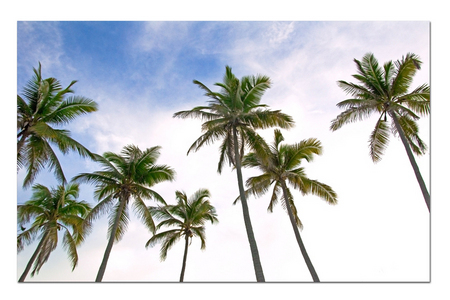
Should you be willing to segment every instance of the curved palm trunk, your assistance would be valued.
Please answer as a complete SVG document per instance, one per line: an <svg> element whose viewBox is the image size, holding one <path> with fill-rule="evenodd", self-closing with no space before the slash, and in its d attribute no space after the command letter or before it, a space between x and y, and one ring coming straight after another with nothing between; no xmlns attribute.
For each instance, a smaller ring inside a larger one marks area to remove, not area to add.
<svg viewBox="0 0 450 300"><path fill-rule="evenodd" d="M102 262L100 267L95 281L97 282L101 282L106 269L106 267L114 242L115 236L118 226L119 220L123 210L126 203L126 199L121 200L120 206L113 226L113 227L111 231L110 237L104 254Z"/></svg>
<svg viewBox="0 0 450 300"><path fill-rule="evenodd" d="M233 126L233 132L236 168L239 190L242 206L245 225L250 246L257 282L264 282L265 280L260 260L257 246L253 231L249 213L247 201L245 196L245 192L243 182L241 167L241 162L239 153L238 140L237 135L236 128L237 127Z"/></svg>
<svg viewBox="0 0 450 300"><path fill-rule="evenodd" d="M182 268L180 278L180 282L183 282L187 258L189 244L189 236L187 233L185 236L185 249L184 253L183 260Z"/></svg>
<svg viewBox="0 0 450 300"><path fill-rule="evenodd" d="M392 118L402 141L415 174L417 180L421 189L425 202L430 213L430 196L428 192L424 181L419 170L419 169L407 140L395 114L391 113L390 115Z"/></svg>
<svg viewBox="0 0 450 300"><path fill-rule="evenodd" d="M24 281L34 262L41 249L44 242L48 234L49 233L45 233L38 245L35 251L29 261L25 269L18 282L24 282Z"/></svg>
<svg viewBox="0 0 450 300"><path fill-rule="evenodd" d="M310 259L308 255L305 247L303 243L293 214L292 210L288 201L288 196L287 189L286 185L284 181L281 181L285 203L292 226L299 246L304 259L306 263L314 282L320 282L319 278Z"/></svg>

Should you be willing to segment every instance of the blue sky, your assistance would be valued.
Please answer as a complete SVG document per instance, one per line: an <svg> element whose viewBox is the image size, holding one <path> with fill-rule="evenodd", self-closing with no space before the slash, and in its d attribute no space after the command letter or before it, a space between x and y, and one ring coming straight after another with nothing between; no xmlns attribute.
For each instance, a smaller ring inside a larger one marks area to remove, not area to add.
<svg viewBox="0 0 450 300"><path fill-rule="evenodd" d="M381 162L373 164L368 155L367 141L374 124L374 118L346 126L336 132L329 131L330 121L341 112L334 105L347 97L336 85L337 80L349 80L356 71L353 58L361 59L366 52L373 52L380 62L399 59L409 51L422 57L423 65L412 86L430 82L430 23L426 21L410 22L289 22L53 22L17 22L17 94L32 75L32 68L41 62L44 77L56 77L65 85L75 79L74 93L96 100L100 111L78 119L69 125L73 137L95 152L118 151L131 142L142 148L160 145L163 150L159 162L173 166L177 172L177 181L153 187L169 202L174 202L175 189L191 194L201 187L209 188L212 194L211 202L216 206L220 224L206 226L207 248L201 252L198 241L193 241L189 254L185 281L253 282L254 275L240 207L231 204L238 193L235 173L229 168L217 175L218 143L186 156L187 149L200 134L200 121L172 119L173 112L205 104L207 100L191 80L196 79L211 87L222 79L226 65L230 65L237 76L264 74L273 79L273 85L262 100L273 109L281 109L294 117L296 128L283 132L288 144L312 137L318 138L324 146L324 154L305 166L308 175L332 186L338 194L339 205L331 206L315 196L303 196L298 192L293 192L304 228L301 233L310 256L322 281L351 282L428 281L430 277L430 252L429 215L400 139L393 137ZM266 280L276 282L310 282L311 278L298 248L287 216L280 205L272 214L267 214L268 196L249 199L250 211ZM182 242L169 251L167 261L159 262L159 246L145 250L144 244L151 236L132 214L131 222L123 239L113 247L103 281L160 282L178 281L183 249ZM95 229L79 249L79 265L72 273L65 252L58 247L38 275L28 281L94 281L106 244L106 217L95 222ZM61 158L67 177L99 168L95 163L71 155ZM21 272L35 248L36 242L17 255L17 278ZM17 202L27 201L32 191L22 189L20 183L24 176L21 170L17 177ZM430 177L430 153L416 160L425 179ZM419 123L422 138L430 145L430 118L425 118ZM94 203L91 186L82 184L80 198ZM36 181L51 186L57 184L52 176L43 172ZM267 130L260 133L270 141L274 130ZM244 177L252 176L255 171L244 169Z"/></svg>

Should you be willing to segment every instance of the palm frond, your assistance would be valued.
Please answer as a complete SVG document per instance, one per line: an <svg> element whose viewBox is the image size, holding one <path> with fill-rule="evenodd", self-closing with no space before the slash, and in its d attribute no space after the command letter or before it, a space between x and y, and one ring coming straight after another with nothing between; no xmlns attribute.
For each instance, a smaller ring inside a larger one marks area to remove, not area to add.
<svg viewBox="0 0 450 300"><path fill-rule="evenodd" d="M369 105L363 105L356 107L352 107L339 114L331 123L330 130L335 131L342 127L343 125L357 121L360 121L366 118L370 117L371 114L377 111L377 107L372 103L367 104Z"/></svg>
<svg viewBox="0 0 450 300"><path fill-rule="evenodd" d="M410 86L413 80L413 77L418 69L420 69L421 62L418 56L412 53L408 53L402 60L395 61L396 69L393 80L391 89L393 95L402 95L406 93Z"/></svg>
<svg viewBox="0 0 450 300"><path fill-rule="evenodd" d="M153 233L156 231L155 224L152 215L150 211L145 204L143 200L139 197L135 197L133 204L133 208L135 213L141 220L144 225Z"/></svg>
<svg viewBox="0 0 450 300"><path fill-rule="evenodd" d="M411 110L423 116L430 115L430 88L427 84L423 84L411 92L399 98L398 102L402 104L406 104Z"/></svg>
<svg viewBox="0 0 450 300"><path fill-rule="evenodd" d="M115 242L119 242L122 238L125 233L130 220L128 210L128 206L125 204L122 211L120 213L120 202L119 200L113 209L113 212L109 215L108 222L108 239L111 234L112 230L115 225L116 219L118 220L117 222L117 227L114 239ZM126 201L124 200L120 200L122 201ZM117 218L118 215L118 219Z"/></svg>
<svg viewBox="0 0 450 300"><path fill-rule="evenodd" d="M302 179L303 183L306 194L310 194L315 195L321 198L330 204L337 204L337 195L335 191L329 186L316 180L312 180L305 177L303 178Z"/></svg>
<svg viewBox="0 0 450 300"><path fill-rule="evenodd" d="M79 116L89 113L94 112L98 110L98 106L96 102L90 99L84 97L78 96L73 96L68 98L59 105L59 107L52 112L45 116L42 120L44 122L48 122L52 124L66 124L74 120Z"/></svg>
<svg viewBox="0 0 450 300"><path fill-rule="evenodd" d="M76 248L77 243L76 242L68 230L65 230L63 238L63 245L66 250L68 254L68 256L72 266L72 271L74 270L77 265L78 259L78 254Z"/></svg>
<svg viewBox="0 0 450 300"><path fill-rule="evenodd" d="M386 121L383 120L381 115L376 124L375 128L372 132L369 141L370 156L374 162L378 162L386 149L389 141L389 137L390 131Z"/></svg>

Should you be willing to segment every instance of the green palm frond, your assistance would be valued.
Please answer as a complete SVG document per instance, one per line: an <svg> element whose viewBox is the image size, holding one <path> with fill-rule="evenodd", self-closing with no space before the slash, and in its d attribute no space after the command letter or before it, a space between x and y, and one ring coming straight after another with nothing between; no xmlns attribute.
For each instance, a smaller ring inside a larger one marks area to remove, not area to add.
<svg viewBox="0 0 450 300"><path fill-rule="evenodd" d="M162 243L162 245L160 251L160 258L162 262L166 259L168 250L170 250L176 242L180 239L181 235L179 230L177 229L173 229L171 230L164 231L154 235L149 239L145 245L146 248L155 246L157 244Z"/></svg>
<svg viewBox="0 0 450 300"><path fill-rule="evenodd" d="M118 220L117 223L117 228L115 231L114 240L115 242L119 242L122 238L125 233L128 226L130 220L128 210L128 206L125 204L121 212L119 212L120 210L120 202L116 202L118 203L113 207L112 213L109 215L108 222L108 227L107 236L110 237L113 229L116 224L116 220ZM126 200L121 200L124 201Z"/></svg>
<svg viewBox="0 0 450 300"><path fill-rule="evenodd" d="M395 63L396 69L391 89L394 95L402 95L406 93L410 86L413 80L413 78L416 72L420 67L422 63L419 59L418 56L412 53L408 53L402 60L397 60Z"/></svg>
<svg viewBox="0 0 450 300"><path fill-rule="evenodd" d="M30 245L35 239L40 229L38 226L32 226L32 227L24 231L17 236L17 251L18 253L22 251L23 250L25 246Z"/></svg>
<svg viewBox="0 0 450 300"><path fill-rule="evenodd" d="M48 260L51 253L55 250L57 246L58 240L57 228L54 226L52 226L45 229L46 235L42 237L43 241L44 241L42 245L34 263L34 266L32 271L31 276L38 274L41 268Z"/></svg>
<svg viewBox="0 0 450 300"><path fill-rule="evenodd" d="M197 151L204 145L212 144L214 142L226 136L227 136L227 132L224 128L218 127L211 129L206 132L202 135L192 144L187 153L188 154L192 151Z"/></svg>
<svg viewBox="0 0 450 300"><path fill-rule="evenodd" d="M295 222L296 226L301 230L303 229L303 225L301 221L298 216L297 209L294 202L294 199L288 187L286 187L286 191L288 197L287 202L285 198L284 200L284 195L281 197L283 201L281 201L281 204L283 208L286 212L288 211L286 205L286 203L289 203Z"/></svg>
<svg viewBox="0 0 450 300"><path fill-rule="evenodd" d="M72 271L74 270L77 265L78 261L78 255L76 249L77 242L74 239L68 230L65 230L63 238L63 245L66 250L68 254L68 256L71 262L72 267Z"/></svg>
<svg viewBox="0 0 450 300"><path fill-rule="evenodd" d="M403 104L403 102L407 106L413 111L423 116L430 115L430 88L427 84L423 84L411 92L400 97L399 98L398 102Z"/></svg>
<svg viewBox="0 0 450 300"><path fill-rule="evenodd" d="M65 124L69 123L78 117L87 113L94 112L98 110L98 106L96 102L90 99L84 97L78 96L73 96L68 98L58 106L58 108L41 119L44 122L48 122L54 124Z"/></svg>
<svg viewBox="0 0 450 300"><path fill-rule="evenodd" d="M315 195L326 201L327 203L332 204L337 204L337 195L335 191L329 186L316 180L312 180L305 177L302 179L304 188L305 188L306 194L310 194Z"/></svg>
<svg viewBox="0 0 450 300"><path fill-rule="evenodd" d="M372 133L370 137L369 142L370 156L374 162L378 162L381 158L382 155L387 147L389 140L390 129L386 121L385 122L381 116L376 124L375 128Z"/></svg>
<svg viewBox="0 0 450 300"><path fill-rule="evenodd" d="M315 155L321 155L323 150L321 142L315 138L309 138L298 143L284 147L280 146L280 152L283 157L285 168L288 170L293 169L300 164L301 160L305 160L308 162L312 161Z"/></svg>
<svg viewBox="0 0 450 300"><path fill-rule="evenodd" d="M401 128L404 133L409 145L414 153L417 155L424 155L427 149L426 145L420 138L418 134L419 130L418 125L409 115L406 114L398 116L397 117ZM393 126L392 130L397 136L398 132L397 129Z"/></svg>
<svg viewBox="0 0 450 300"><path fill-rule="evenodd" d="M153 220L153 218L149 210L142 199L140 197L136 197L134 198L133 207L134 211L136 214L141 220L144 225L153 233L156 231L155 224Z"/></svg>
<svg viewBox="0 0 450 300"><path fill-rule="evenodd" d="M363 120L363 119L367 118L377 111L377 107L374 102L364 105L360 105L357 107L354 106L349 108L343 112L338 115L331 123L330 130L335 131L340 128L344 125L350 123Z"/></svg>

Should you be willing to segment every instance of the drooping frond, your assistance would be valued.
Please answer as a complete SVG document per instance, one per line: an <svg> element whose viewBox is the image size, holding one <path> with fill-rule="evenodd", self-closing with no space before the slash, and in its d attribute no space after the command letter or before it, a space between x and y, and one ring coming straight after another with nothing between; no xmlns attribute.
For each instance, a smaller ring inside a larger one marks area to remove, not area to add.
<svg viewBox="0 0 450 300"><path fill-rule="evenodd" d="M133 207L134 211L138 217L139 218L140 218L143 224L147 227L150 232L154 233L156 230L154 221L149 209L148 208L140 197L134 197Z"/></svg>
<svg viewBox="0 0 450 300"><path fill-rule="evenodd" d="M162 262L166 259L168 250L170 250L176 242L180 239L181 235L180 236L180 231L176 229L171 229L173 230L169 230L162 232L161 232L155 235L150 239L149 239L145 245L146 249L148 247L152 247L158 243L162 243L160 251L160 258Z"/></svg>
<svg viewBox="0 0 450 300"><path fill-rule="evenodd" d="M370 136L369 142L370 156L374 162L378 162L381 158L384 152L387 147L389 140L390 129L386 121L385 122L382 115L377 122L375 128Z"/></svg>
<svg viewBox="0 0 450 300"><path fill-rule="evenodd" d="M312 180L308 178L304 177L305 178L302 178L304 189L306 193L307 194L311 194L319 197L324 200L328 203L331 204L337 204L337 193L329 186L316 180Z"/></svg>
<svg viewBox="0 0 450 300"><path fill-rule="evenodd" d="M423 116L430 115L430 88L427 84L423 84L415 89L411 92L402 96L398 99L398 103L405 104L413 111Z"/></svg>
<svg viewBox="0 0 450 300"><path fill-rule="evenodd" d="M367 102L356 107L354 106L349 108L343 112L338 115L331 123L330 130L335 131L340 128L344 125L350 123L363 120L367 118L372 114L377 111L377 104L373 102Z"/></svg>
<svg viewBox="0 0 450 300"><path fill-rule="evenodd" d="M107 234L108 238L109 238L117 220L117 228L115 232L114 240L115 242L119 242L122 238L125 233L130 220L128 210L128 206L125 204L123 207L123 209L120 213L120 202L116 202L118 203L113 207L112 213L109 215L108 222L108 230Z"/></svg>
<svg viewBox="0 0 450 300"><path fill-rule="evenodd" d="M425 143L421 140L418 134L419 130L418 124L407 114L401 115L396 115L401 128L404 133L409 145L414 153L417 155L422 155L426 153L427 147ZM392 126L392 130L397 136L398 132L395 126Z"/></svg>

